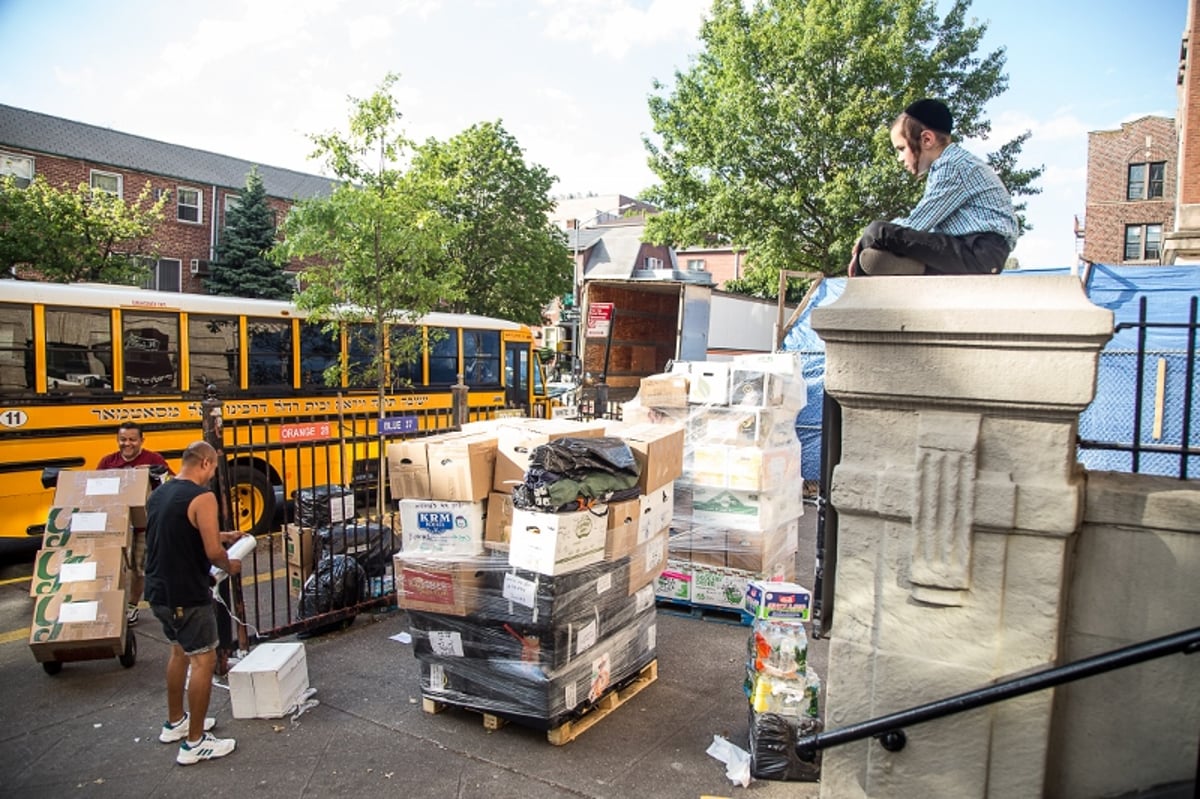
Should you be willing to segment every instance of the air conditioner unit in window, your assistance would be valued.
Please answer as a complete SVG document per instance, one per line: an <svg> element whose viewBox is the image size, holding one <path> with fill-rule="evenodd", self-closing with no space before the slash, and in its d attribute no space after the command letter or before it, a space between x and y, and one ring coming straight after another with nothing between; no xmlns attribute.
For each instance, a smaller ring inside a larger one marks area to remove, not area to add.
<svg viewBox="0 0 1200 799"><path fill-rule="evenodd" d="M207 276L211 274L210 270L211 262L207 260L195 259L190 259L190 274L194 276Z"/></svg>

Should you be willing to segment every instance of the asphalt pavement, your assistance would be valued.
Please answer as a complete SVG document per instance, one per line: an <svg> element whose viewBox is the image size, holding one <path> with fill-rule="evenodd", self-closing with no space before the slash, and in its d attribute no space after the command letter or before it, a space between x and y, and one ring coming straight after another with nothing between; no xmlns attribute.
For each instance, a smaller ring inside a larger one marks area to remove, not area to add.
<svg viewBox="0 0 1200 799"><path fill-rule="evenodd" d="M29 625L28 563L8 564L0 584L0 793L8 797L370 796L523 798L709 797L810 798L819 795L814 783L754 781L745 789L726 778L723 764L705 753L717 734L747 749L747 707L742 685L748 628L734 623L678 615L660 607L657 620L658 679L567 745L551 746L543 732L513 725L487 731L479 714L454 708L433 715L422 708L419 667L410 646L391 637L408 630L407 614L395 609L363 614L346 630L304 639L309 680L319 704L295 718L233 720L228 691L218 679L209 713L219 720L215 734L238 739L237 751L224 759L183 767L173 763L177 746L158 743L157 734L165 716L164 673L169 647L148 611L137 628L138 662L128 670L112 659L67 664L56 677L46 674L30 653L20 629ZM800 583L811 582L815 514L811 509L801 523ZM824 679L826 642L810 642L810 661Z"/></svg>

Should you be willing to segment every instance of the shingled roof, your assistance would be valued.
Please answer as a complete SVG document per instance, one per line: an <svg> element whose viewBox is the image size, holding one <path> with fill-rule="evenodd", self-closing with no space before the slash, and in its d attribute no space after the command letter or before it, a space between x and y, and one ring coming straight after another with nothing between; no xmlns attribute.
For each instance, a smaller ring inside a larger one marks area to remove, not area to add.
<svg viewBox="0 0 1200 799"><path fill-rule="evenodd" d="M246 176L256 164L250 161L125 133L106 128L0 104L0 145L32 152L84 160L98 164L236 190L244 188ZM281 199L297 200L330 195L334 181L330 178L257 163L267 194Z"/></svg>

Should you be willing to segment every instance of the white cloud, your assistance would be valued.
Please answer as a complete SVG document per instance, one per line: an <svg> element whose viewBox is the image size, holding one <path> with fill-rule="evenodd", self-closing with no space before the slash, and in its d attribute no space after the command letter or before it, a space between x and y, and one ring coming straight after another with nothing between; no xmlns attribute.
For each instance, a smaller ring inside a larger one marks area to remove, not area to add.
<svg viewBox="0 0 1200 799"><path fill-rule="evenodd" d="M618 0L602 3L591 0L541 0L541 4L548 12L545 17L545 33L552 39L589 44L593 52L619 61L631 50L682 37L690 39L697 34L703 16L710 6L709 0L653 0L643 8L636 7L630 0Z"/></svg>
<svg viewBox="0 0 1200 799"><path fill-rule="evenodd" d="M1064 110L1058 110L1049 118L1041 119L1020 111L1004 111L992 120L992 130L990 141L1004 143L1022 134L1027 130L1032 132L1031 141L1085 141L1089 126L1074 115Z"/></svg>

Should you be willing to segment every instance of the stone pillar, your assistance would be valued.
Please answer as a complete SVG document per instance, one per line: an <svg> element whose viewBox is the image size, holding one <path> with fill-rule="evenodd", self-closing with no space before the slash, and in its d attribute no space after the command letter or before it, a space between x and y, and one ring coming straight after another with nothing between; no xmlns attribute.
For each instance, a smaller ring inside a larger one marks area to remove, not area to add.
<svg viewBox="0 0 1200 799"><path fill-rule="evenodd" d="M1112 314L1089 303L1076 277L987 277L852 278L838 302L813 312L813 327L827 343L826 390L843 405L842 458L834 472L830 495L839 517L836 590L827 682L826 729L832 729L987 685L1000 677L1056 663L1060 649L1067 561L1083 508L1083 473L1074 452L1078 415L1093 398L1098 352L1112 334ZM822 799L861 797L1036 797L1042 795L1053 695L1048 691L908 728L908 746L891 754L874 741L839 746L823 753Z"/></svg>

